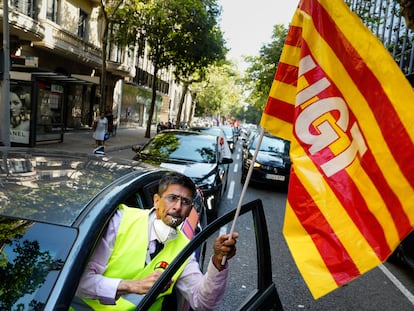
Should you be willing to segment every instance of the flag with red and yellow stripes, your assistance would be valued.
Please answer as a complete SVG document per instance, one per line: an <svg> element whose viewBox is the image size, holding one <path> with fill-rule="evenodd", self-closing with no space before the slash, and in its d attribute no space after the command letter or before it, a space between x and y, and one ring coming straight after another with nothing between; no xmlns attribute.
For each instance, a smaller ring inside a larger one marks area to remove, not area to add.
<svg viewBox="0 0 414 311"><path fill-rule="evenodd" d="M292 167L283 232L291 252L314 298L318 298L347 283L385 261L399 243L412 230L414 221L414 108L414 93L411 86L380 41L368 30L342 0L301 0L292 20L261 122L262 127L273 134L290 140Z"/></svg>

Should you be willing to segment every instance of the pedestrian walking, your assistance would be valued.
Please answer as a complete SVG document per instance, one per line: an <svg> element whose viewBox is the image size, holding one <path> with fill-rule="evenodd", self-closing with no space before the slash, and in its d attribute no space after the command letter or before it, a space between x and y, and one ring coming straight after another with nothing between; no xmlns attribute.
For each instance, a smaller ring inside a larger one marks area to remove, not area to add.
<svg viewBox="0 0 414 311"><path fill-rule="evenodd" d="M104 153L105 137L106 133L108 136L108 120L105 116L104 112L101 112L99 116L94 122L93 126L94 130L93 137L95 140L96 144L96 148L94 149L94 153L99 155L103 155Z"/></svg>

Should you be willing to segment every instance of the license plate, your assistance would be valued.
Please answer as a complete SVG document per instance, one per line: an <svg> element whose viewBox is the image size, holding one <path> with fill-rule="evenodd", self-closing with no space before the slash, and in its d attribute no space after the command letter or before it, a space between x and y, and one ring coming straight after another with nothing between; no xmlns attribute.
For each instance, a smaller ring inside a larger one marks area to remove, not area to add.
<svg viewBox="0 0 414 311"><path fill-rule="evenodd" d="M272 174L266 174L265 178L267 179L281 181L285 181L285 176Z"/></svg>

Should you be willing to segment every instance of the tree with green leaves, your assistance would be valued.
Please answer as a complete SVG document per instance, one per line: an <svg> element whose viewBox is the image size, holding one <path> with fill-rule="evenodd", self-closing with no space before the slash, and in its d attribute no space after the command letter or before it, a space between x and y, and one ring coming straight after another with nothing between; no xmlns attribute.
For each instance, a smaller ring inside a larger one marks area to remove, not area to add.
<svg viewBox="0 0 414 311"><path fill-rule="evenodd" d="M176 126L178 127L181 119L181 115L185 97L189 89L190 85L204 80L209 66L215 63L224 62L227 51L221 30L218 24L218 19L221 13L221 11L215 0L194 0L192 1L184 0L177 1L176 14L181 16L183 21L178 30L172 33L172 37L171 44L168 48L172 56L172 64L176 81L182 85L183 91L179 103L179 108L176 120Z"/></svg>
<svg viewBox="0 0 414 311"><path fill-rule="evenodd" d="M114 20L114 34L113 39L119 46L131 46L141 41L141 52L144 44L148 45L147 56L152 63L153 70L151 107L148 116L147 127L145 135L146 139L150 137L152 120L155 108L158 74L160 69L167 68L171 63L171 56L166 47L168 46L171 39L171 34L181 23L179 17L174 15L175 7L175 0L152 0L146 1L130 0L128 3L118 10L116 20Z"/></svg>
<svg viewBox="0 0 414 311"><path fill-rule="evenodd" d="M206 78L203 82L194 84L192 90L193 97L196 97L196 104L195 115L202 117L237 116L243 115L242 114L244 98L243 91L241 74L233 64L223 64L219 66L210 66L206 74Z"/></svg>
<svg viewBox="0 0 414 311"><path fill-rule="evenodd" d="M270 90L283 49L288 30L284 25L279 24L274 26L273 33L272 32L271 42L262 46L259 53L259 56L246 56L245 59L251 65L246 69L245 82L250 92L249 100L257 109L261 110L265 107Z"/></svg>
<svg viewBox="0 0 414 311"><path fill-rule="evenodd" d="M155 109L156 91L159 69L172 67L177 82L182 84L184 90L180 103L179 113L180 115L185 95L192 82L202 80L204 76L204 70L208 65L217 60L224 59L225 52L224 47L224 41L217 21L220 11L215 0L156 0L144 1L130 0L127 5L118 10L116 25L117 34L113 39L122 46L130 45L138 40L146 43L148 50L147 55L153 66L152 97L150 110L148 114L147 127L145 137L150 137L153 114ZM176 119L179 123L180 116Z"/></svg>
<svg viewBox="0 0 414 311"><path fill-rule="evenodd" d="M109 38L109 28L115 16L118 9L124 2L124 0L100 0L100 4L102 17L102 21L101 25L102 29L101 36L101 58L102 62L101 67L101 75L100 79L101 93L101 99L100 108L101 110L105 109L106 105L107 85L107 68L106 63Z"/></svg>

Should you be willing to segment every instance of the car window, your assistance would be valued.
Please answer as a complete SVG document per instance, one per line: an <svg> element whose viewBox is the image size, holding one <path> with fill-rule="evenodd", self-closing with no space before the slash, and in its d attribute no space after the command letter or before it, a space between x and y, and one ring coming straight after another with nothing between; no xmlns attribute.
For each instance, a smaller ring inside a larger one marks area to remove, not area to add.
<svg viewBox="0 0 414 311"><path fill-rule="evenodd" d="M219 307L215 309L224 311L231 310L236 310L243 303L244 299L257 290L257 273L258 269L256 245L254 231L254 227L251 213L242 215L238 218L235 230L240 234L237 244L237 255L229 261L229 275L227 287L224 296L223 300ZM205 259L203 263L203 271L207 271L207 267L209 262L209 258L213 255L213 244L216 237L223 233L229 233L231 223L228 223L216 231L207 242L206 247Z"/></svg>
<svg viewBox="0 0 414 311"><path fill-rule="evenodd" d="M270 152L277 153L288 153L289 149L287 145L287 142L281 139L265 136L263 136L262 141L260 147L260 151ZM256 137L256 138L252 145L251 149L256 149L256 147L258 143L259 137Z"/></svg>
<svg viewBox="0 0 414 311"><path fill-rule="evenodd" d="M161 133L156 136L145 146L141 152L142 155L149 155L161 158L162 159L171 159L191 161L205 163L215 163L217 155L216 146L216 140L213 136L199 135L171 135L167 133Z"/></svg>
<svg viewBox="0 0 414 311"><path fill-rule="evenodd" d="M227 137L232 137L234 135L233 130L233 128L231 127L221 127L221 128L224 132Z"/></svg>
<svg viewBox="0 0 414 311"><path fill-rule="evenodd" d="M131 207L136 207L142 209L148 209L153 207L153 198L154 194L158 192L159 179L155 179L157 180L149 181L144 185L140 186L140 189L133 193L128 197L124 199L121 203Z"/></svg>
<svg viewBox="0 0 414 311"><path fill-rule="evenodd" d="M20 155L9 154L10 158L6 161L0 161L0 172L2 179L0 186L0 202L1 214L13 217L66 225L72 224L90 200L101 191L103 187L135 170L130 166L116 165L116 162L98 160L92 157L83 158L63 156L32 156L28 155L24 158L20 158Z"/></svg>
<svg viewBox="0 0 414 311"><path fill-rule="evenodd" d="M2 246L0 254L0 310L42 310L50 292L54 285L77 235L77 231L72 228L41 223L26 222L21 220L12 220L4 217L0 217L0 224L2 235Z"/></svg>

